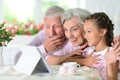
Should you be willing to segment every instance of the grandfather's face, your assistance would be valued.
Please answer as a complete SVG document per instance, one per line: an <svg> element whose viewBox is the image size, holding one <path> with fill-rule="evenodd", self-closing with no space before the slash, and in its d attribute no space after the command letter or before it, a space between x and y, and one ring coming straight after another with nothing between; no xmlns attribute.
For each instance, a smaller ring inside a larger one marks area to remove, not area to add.
<svg viewBox="0 0 120 80"><path fill-rule="evenodd" d="M64 34L63 27L61 23L61 17L60 16L56 16L54 17L45 17L44 20L46 33L46 37L49 37L55 35L61 35L59 36L64 37Z"/></svg>
<svg viewBox="0 0 120 80"><path fill-rule="evenodd" d="M63 26L66 37L71 41L74 46L79 46L83 44L84 40L83 33L83 29L79 24L78 19L75 17L71 19L66 21L65 22Z"/></svg>

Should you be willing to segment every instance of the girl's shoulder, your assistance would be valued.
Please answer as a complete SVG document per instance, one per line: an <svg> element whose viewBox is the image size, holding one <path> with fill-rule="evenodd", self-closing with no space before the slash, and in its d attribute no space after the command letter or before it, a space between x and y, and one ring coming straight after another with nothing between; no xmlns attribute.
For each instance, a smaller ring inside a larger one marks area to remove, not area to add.
<svg viewBox="0 0 120 80"><path fill-rule="evenodd" d="M94 55L100 54L103 55L107 52L108 48L107 48L103 50L98 52L94 52L94 47L92 46L88 47L84 50L85 52L84 54L86 57L86 53L88 55L92 53L94 53ZM109 47L109 50L112 50L113 47Z"/></svg>

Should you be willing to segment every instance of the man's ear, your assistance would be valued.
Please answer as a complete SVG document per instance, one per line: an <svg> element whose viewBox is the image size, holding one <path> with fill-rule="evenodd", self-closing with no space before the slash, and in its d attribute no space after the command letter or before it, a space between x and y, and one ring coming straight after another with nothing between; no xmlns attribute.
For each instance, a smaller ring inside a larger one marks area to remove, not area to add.
<svg viewBox="0 0 120 80"><path fill-rule="evenodd" d="M101 29L100 32L101 36L103 36L107 33L107 29Z"/></svg>

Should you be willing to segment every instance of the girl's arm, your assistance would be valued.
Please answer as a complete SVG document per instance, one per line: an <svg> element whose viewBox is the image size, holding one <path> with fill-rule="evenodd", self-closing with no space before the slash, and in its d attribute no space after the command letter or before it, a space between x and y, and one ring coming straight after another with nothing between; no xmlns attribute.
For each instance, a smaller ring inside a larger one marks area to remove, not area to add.
<svg viewBox="0 0 120 80"><path fill-rule="evenodd" d="M115 62L115 63L108 64L106 65L107 67L106 66L107 70L106 68L107 72L107 80L119 80L117 79L118 75L117 77L118 73L118 68L119 62Z"/></svg>
<svg viewBox="0 0 120 80"><path fill-rule="evenodd" d="M120 52L120 49L119 42L115 44L111 50L108 49L106 54L105 55L106 65L107 63L106 67L107 73L107 80L117 80L118 73L119 61L118 62L119 59L117 57Z"/></svg>
<svg viewBox="0 0 120 80"><path fill-rule="evenodd" d="M119 65L119 61L115 61L117 62L113 63L113 69L115 76L114 75L115 79L115 80L119 80L117 79L118 77L118 71Z"/></svg>

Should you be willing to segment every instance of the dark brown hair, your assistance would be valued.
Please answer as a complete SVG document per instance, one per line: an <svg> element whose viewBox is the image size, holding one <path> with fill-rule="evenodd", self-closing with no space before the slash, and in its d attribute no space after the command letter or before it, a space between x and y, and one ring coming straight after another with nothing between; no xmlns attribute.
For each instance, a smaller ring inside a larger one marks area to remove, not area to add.
<svg viewBox="0 0 120 80"><path fill-rule="evenodd" d="M106 36L105 34L106 44L109 46L111 46L112 41L113 43L113 39L114 33L113 32L114 28L113 27L114 25L107 15L108 14L106 14L103 12L97 12L99 13L95 13L86 18L86 20L92 20L90 19L95 20L96 24L97 24L99 29L107 29Z"/></svg>

